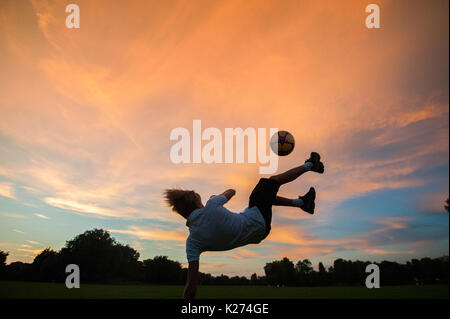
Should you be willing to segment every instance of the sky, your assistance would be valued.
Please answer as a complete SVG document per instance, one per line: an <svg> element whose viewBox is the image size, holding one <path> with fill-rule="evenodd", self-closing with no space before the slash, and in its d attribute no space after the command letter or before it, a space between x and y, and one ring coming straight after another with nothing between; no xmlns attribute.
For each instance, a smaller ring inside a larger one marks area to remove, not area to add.
<svg viewBox="0 0 450 319"><path fill-rule="evenodd" d="M321 153L326 169L323 175L308 173L280 189L279 195L292 198L305 194L311 185L317 189L316 214L312 217L295 208L274 207L271 233L262 243L224 252L202 253L200 271L215 274L239 275L264 274L264 264L286 256L295 262L308 258L316 268L319 260L329 267L336 258L375 261L389 260L403 262L415 258L449 255L449 217L443 206L449 194L449 1L376 1L380 8L380 29L366 29L365 1L135 1L75 0L80 9L80 29L69 29L65 27L67 1L2 0L0 10L0 250L9 251L8 263L15 261L31 262L46 246L58 250L69 240L88 229L105 228L120 242L136 248L142 260L162 254L186 266L185 243L188 233L184 219L167 208L161 193L167 188L195 189L204 199L233 187L238 193L225 207L240 213L248 204L248 197L261 176L258 163L188 163L175 164L170 160L171 130L180 126L192 132L193 120L200 119L204 128L276 128L290 131L297 141L292 154L278 158L278 173L303 163L312 150Z"/></svg>

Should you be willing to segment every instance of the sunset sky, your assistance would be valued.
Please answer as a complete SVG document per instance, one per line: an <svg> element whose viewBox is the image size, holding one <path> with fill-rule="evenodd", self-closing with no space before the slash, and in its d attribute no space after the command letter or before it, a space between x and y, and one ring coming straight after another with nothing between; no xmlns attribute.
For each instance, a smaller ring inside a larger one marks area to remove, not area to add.
<svg viewBox="0 0 450 319"><path fill-rule="evenodd" d="M280 158L278 173L303 163L311 151L319 151L327 168L324 175L309 173L279 190L287 198L304 194L312 185L317 189L316 215L309 216L294 208L274 208L271 234L264 242L225 252L202 253L200 271L215 274L241 275L262 274L265 263L286 256L295 262L308 257L316 267L320 260L328 267L335 258L402 262L415 258L449 255L449 216L443 206L449 194L449 1L286 1L118 1L96 0L52 1L2 0L0 4L0 249L10 253L7 262L19 261L30 262L46 246L58 250L71 238L91 228L107 228L116 239L137 249L141 260L163 254L186 265L185 242L188 232L185 221L166 206L161 195L165 188L178 187L197 190L204 199L233 187L237 195L225 206L234 211L242 211L248 203L248 196L260 177L258 164L173 164L170 160L170 131L180 126L192 131L193 119L200 119L204 128L279 128L293 133L297 143L292 154ZM366 29L365 5L376 2L381 9L381 29ZM67 29L65 6L71 2L80 5L80 29Z"/></svg>

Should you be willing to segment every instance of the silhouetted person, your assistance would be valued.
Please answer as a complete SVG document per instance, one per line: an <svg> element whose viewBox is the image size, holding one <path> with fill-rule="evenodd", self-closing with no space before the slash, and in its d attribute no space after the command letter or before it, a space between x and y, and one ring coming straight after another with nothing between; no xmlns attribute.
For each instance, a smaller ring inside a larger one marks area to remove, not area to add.
<svg viewBox="0 0 450 319"><path fill-rule="evenodd" d="M170 189L165 191L165 197L168 203L173 209L187 220L186 224L189 228L190 234L186 242L186 248L187 258L189 263L187 281L184 293L184 298L194 298L198 282L199 260L200 254L205 251L223 251L250 244L257 244L267 237L271 229L272 205L297 207L310 214L314 214L316 192L313 187L303 196L293 199L276 196L281 185L291 182L307 171L312 171L323 174L324 166L318 153L312 152L309 159L302 165L270 178L261 178L250 195L248 207L241 213L234 213L222 206L235 195L235 190L229 189L219 195L211 196L204 206L199 194L194 191L189 191L177 189Z"/></svg>

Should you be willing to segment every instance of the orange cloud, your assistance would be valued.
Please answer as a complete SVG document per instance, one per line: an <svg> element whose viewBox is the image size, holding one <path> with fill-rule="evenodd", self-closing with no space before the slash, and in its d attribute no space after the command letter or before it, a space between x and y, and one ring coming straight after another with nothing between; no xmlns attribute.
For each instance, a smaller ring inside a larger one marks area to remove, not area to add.
<svg viewBox="0 0 450 319"><path fill-rule="evenodd" d="M448 18L431 5L426 16L421 9L408 11L417 28L407 30L397 15L405 9L394 1L378 1L389 27L371 32L364 27L364 4L360 1L332 2L307 1L303 2L256 1L156 2L129 1L126 6L118 2L79 0L83 26L78 30L69 30L63 27L66 14L58 1L10 1L2 7L0 46L2 52L0 82L0 134L8 143L1 149L7 153L0 164L0 175L14 182L0 183L0 196L16 199L15 185L24 184L29 195L52 206L92 217L129 219L146 218L182 224L181 220L166 207L160 194L165 188L178 187L198 190L204 199L229 187L237 188L237 195L226 207L239 212L248 204L248 196L259 178L257 165L174 165L169 160L170 130L179 126L190 128L194 119L201 119L206 127L277 127L289 130L298 139L293 154L280 160L279 172L302 163L310 150L317 150L323 155L327 173L321 177L307 174L294 183L282 187L280 194L295 197L314 184L318 192L316 221L323 223L342 201L379 190L422 186L430 182L430 178L414 175L418 171L448 164L448 135L448 89L431 82L437 72L429 73L431 60L439 62L442 54L448 60L448 41L440 39L448 25ZM276 224L268 240L273 244L297 245L298 254L326 254L341 248L380 251L380 247L371 247L364 237L327 240L303 230ZM185 239L184 231L170 231L134 226L115 232L153 240L165 238L178 244ZM407 228L407 220L380 220L379 231ZM310 218L295 211L276 208L273 213L290 220ZM237 258L254 253L252 249L232 255ZM439 69L448 71L448 64L441 62ZM408 148L410 141L418 142Z"/></svg>
<svg viewBox="0 0 450 319"><path fill-rule="evenodd" d="M388 250L378 249L374 249L372 250L368 250L369 253L377 255L397 255L414 254L415 252L415 250Z"/></svg>
<svg viewBox="0 0 450 319"><path fill-rule="evenodd" d="M382 233L389 235L389 231L393 230L406 229L411 218L401 217L388 217L375 221L380 227L369 231L362 235L338 238L334 238L326 239L312 233L303 227L286 224L276 224L272 225L272 231L264 242L264 245L269 247L270 254L266 255L278 258L285 256L289 256L292 258L310 258L329 254L340 251L350 250L359 251L364 253L377 255L388 254L398 255L405 254L414 254L416 250L390 250L379 248L385 245L373 241L373 236Z"/></svg>
<svg viewBox="0 0 450 319"><path fill-rule="evenodd" d="M43 219L50 219L50 218L42 214L36 214L38 213L34 214L36 216Z"/></svg>
<svg viewBox="0 0 450 319"><path fill-rule="evenodd" d="M187 237L186 232L178 231L169 231L154 229L150 229L138 226L130 226L127 230L111 229L107 230L112 233L127 234L138 238L142 240L170 241L185 241Z"/></svg>
<svg viewBox="0 0 450 319"><path fill-rule="evenodd" d="M27 218L23 215L14 213L10 213L6 212L7 213L2 213L2 215L7 217L14 218L22 219Z"/></svg>
<svg viewBox="0 0 450 319"><path fill-rule="evenodd" d="M0 196L6 197L12 199L16 199L16 197L14 193L14 189L12 185L8 183L0 183Z"/></svg>
<svg viewBox="0 0 450 319"><path fill-rule="evenodd" d="M33 255L37 255L41 253L44 249L32 249L22 248L18 248L17 251L32 253Z"/></svg>
<svg viewBox="0 0 450 319"><path fill-rule="evenodd" d="M252 250L241 248L239 248L229 253L225 253L224 255L233 258L238 259L242 259L257 258L262 256L261 254Z"/></svg>
<svg viewBox="0 0 450 319"><path fill-rule="evenodd" d="M66 16L57 3L33 1L32 6L37 18L36 25L28 24L23 27L42 33L48 44L40 55L31 54L38 44L26 38L22 44L23 55L38 67L32 75L39 85L25 94L3 92L12 104L17 99L30 106L37 93L44 98L39 108L23 106L30 117L19 117L12 106L3 106L0 130L20 141L50 149L69 158L77 158L83 161L62 165L54 161L42 162L42 158L29 164L34 170L14 166L14 177L42 189L44 184L59 195L50 197L82 205L97 203L99 207L106 207L111 198L123 196L126 201L143 203L144 196L132 191L134 186L157 180L161 188L173 183L188 183L199 175L208 183L231 184L249 191L257 180L256 165L230 166L217 173L217 166L201 165L197 167L172 165L167 155L170 144L167 137L171 128L178 126L191 127L193 117L201 118L205 124L221 128L226 126L285 127L301 139L297 153L280 163L282 170L298 164L298 156L305 156L307 149L314 147L326 150L340 137L367 129L399 127L430 119L436 119L448 112L448 106L427 101L414 107L417 97L399 96L394 92L381 91L390 68L386 61L394 61L405 46L411 51L420 41L398 42L395 35L398 30L380 34L392 47L382 55L368 40L369 35L362 25L356 8L364 9L360 2L351 2L346 5L310 3L300 11L288 4L269 2L255 11L252 3L228 4L213 2L207 7L191 3L189 15L184 2L178 2L170 9L160 4L148 11L139 2L131 2L124 17L122 6L108 3L82 1L84 28L73 32L59 26ZM408 175L420 166L403 165L411 159L448 149L443 139L424 147L423 152L393 159L402 167L388 170L377 162L358 163L358 168L337 177L333 170L348 166L346 159L327 161L328 187L322 190L322 203L342 200L380 189L422 185L425 181L419 179L393 180L399 176ZM108 16L128 20L126 31L98 12L102 5L108 5ZM122 209L94 208L96 215L128 217L133 214L121 214ZM387 132L371 141L379 146L393 141L399 135ZM154 18L151 27L134 23L144 12ZM339 17L331 15L328 28L314 14L340 12ZM117 31L114 37L107 36L100 27L92 29L88 26L105 24ZM369 73L374 89L368 93L360 78L366 78ZM90 163L95 171L92 176L83 174L83 163ZM343 95L354 101L345 105L345 113L339 100ZM13 89L14 79L4 79L6 87ZM324 30L339 30L339 40ZM7 18L8 25L14 33L14 19ZM362 48L353 52L341 48L358 46ZM322 34L320 44L315 41L313 34ZM378 101L360 105L373 96ZM40 78L46 78L52 85L44 85ZM158 116L149 130L148 121ZM241 197L238 202L244 206L247 198ZM115 49L105 55L104 47ZM327 52L325 57L311 52ZM197 181L191 188L203 187ZM222 30L221 37L216 37L216 30ZM80 177L85 181L73 186ZM279 110L289 110L287 117ZM385 180L395 170L393 179ZM383 8L389 8L389 2L383 3ZM271 28L263 27L272 20ZM301 30L315 30L311 34ZM326 87L328 95L321 94ZM372 64L365 62L370 56Z"/></svg>
<svg viewBox="0 0 450 319"><path fill-rule="evenodd" d="M386 229L404 229L408 227L407 222L411 220L411 218L407 217L387 217L380 220L377 220L376 223L385 227L381 228L376 231L383 231Z"/></svg>
<svg viewBox="0 0 450 319"><path fill-rule="evenodd" d="M449 198L449 193L448 186L446 186L447 189L443 191L438 192L431 194L427 194L423 196L419 200L419 204L422 210L426 212L435 213L446 213L444 206L445 204L446 199Z"/></svg>
<svg viewBox="0 0 450 319"><path fill-rule="evenodd" d="M42 245L42 244L36 241L28 240L27 241L27 242L33 245Z"/></svg>
<svg viewBox="0 0 450 319"><path fill-rule="evenodd" d="M116 215L111 210L105 209L92 205L85 204L79 203L73 201L57 198L45 198L44 201L49 205L69 210L81 213L89 214L93 214L98 216L102 216L115 217Z"/></svg>

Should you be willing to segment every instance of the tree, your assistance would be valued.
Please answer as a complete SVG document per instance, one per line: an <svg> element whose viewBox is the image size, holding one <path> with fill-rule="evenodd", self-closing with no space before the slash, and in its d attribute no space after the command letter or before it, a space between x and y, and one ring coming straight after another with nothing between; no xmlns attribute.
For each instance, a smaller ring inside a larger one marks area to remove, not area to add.
<svg viewBox="0 0 450 319"><path fill-rule="evenodd" d="M256 285L258 281L257 274L255 273L253 273L250 278L250 282L252 285Z"/></svg>
<svg viewBox="0 0 450 319"><path fill-rule="evenodd" d="M6 266L6 261L7 257L9 254L9 252L5 252L0 250L0 267L2 267Z"/></svg>
<svg viewBox="0 0 450 319"><path fill-rule="evenodd" d="M409 267L407 265L403 265L396 262L382 261L379 265L381 276L381 285L392 285L409 284L413 284L413 279L412 272L409 271Z"/></svg>
<svg viewBox="0 0 450 319"><path fill-rule="evenodd" d="M312 263L307 259L302 260L299 260L296 265L296 270L299 274L304 275L308 275L312 273L313 271Z"/></svg>
<svg viewBox="0 0 450 319"><path fill-rule="evenodd" d="M322 262L319 262L318 266L319 270L319 273L322 274L326 273L326 270Z"/></svg>
<svg viewBox="0 0 450 319"><path fill-rule="evenodd" d="M7 280L11 280L18 281L16 280L30 281L33 279L32 266L31 264L21 262L17 261L19 262L13 262L6 266L6 278Z"/></svg>
<svg viewBox="0 0 450 319"><path fill-rule="evenodd" d="M181 264L178 262L170 260L165 256L156 256L155 258L151 259L144 260L143 263L144 281L151 283L166 284L181 284L183 276Z"/></svg>
<svg viewBox="0 0 450 319"><path fill-rule="evenodd" d="M34 280L41 281L52 281L61 280L63 276L62 273L64 270L60 259L60 255L55 251L49 248L46 248L39 254L35 257L32 264L33 268L33 274Z"/></svg>
<svg viewBox="0 0 450 319"><path fill-rule="evenodd" d="M221 274L220 276L215 277L214 282L214 284L219 285L225 285L229 283L230 278L226 275Z"/></svg>
<svg viewBox="0 0 450 319"><path fill-rule="evenodd" d="M80 276L82 281L87 282L103 282L127 279L130 279L130 270L136 270L131 277L137 276L137 272L139 253L131 247L116 242L107 231L100 229L93 229L85 232L66 242L65 246L60 252L62 261L64 265L71 264L77 264L80 268Z"/></svg>
<svg viewBox="0 0 450 319"><path fill-rule="evenodd" d="M347 262L347 261L344 260L340 258L336 260L335 259L333 266L333 276L334 282L340 285L347 284L350 282L349 278L349 274L351 271Z"/></svg>
<svg viewBox="0 0 450 319"><path fill-rule="evenodd" d="M9 254L9 252L5 252L0 250L0 279L2 279L6 277L6 261L7 257Z"/></svg>
<svg viewBox="0 0 450 319"><path fill-rule="evenodd" d="M269 263L266 264L264 268L265 273L267 282L271 285L295 285L295 271L294 264L288 258L284 257L282 260Z"/></svg>
<svg viewBox="0 0 450 319"><path fill-rule="evenodd" d="M182 284L186 282L187 274L187 269L182 267L179 262L171 260L166 256L159 256L139 262L139 253L131 247L119 243L104 230L100 229L93 229L85 232L66 242L65 246L58 252L48 247L34 258L33 263L13 262L6 266L7 252L0 251L0 276L2 280L47 281L58 281L63 282L66 277L65 268L68 264L74 263L80 267L81 281L86 282L124 282L137 281L164 284ZM258 277L255 273L251 275L250 280L242 276L229 277L223 274L216 277L206 273L199 273L199 283L205 285L268 285L356 285L363 286L366 276L365 267L372 262L337 259L327 271L320 261L317 272L313 270L311 263L308 259L300 260L295 264L286 257L281 260L276 260L265 265L264 269L266 276ZM410 284L415 283L423 284L448 283L449 279L449 256L444 256L440 258L430 258L414 259L404 264L393 262L384 261L378 264L380 268L382 285Z"/></svg>
<svg viewBox="0 0 450 319"><path fill-rule="evenodd" d="M307 259L303 259L305 260L300 260L297 262L295 270L296 270L297 283L301 286L307 286L312 284L313 270L312 263Z"/></svg>
<svg viewBox="0 0 450 319"><path fill-rule="evenodd" d="M330 279L329 281L330 274L328 273L327 272L322 262L319 262L318 267L319 271L316 277L316 284L321 286L325 286L330 284Z"/></svg>

